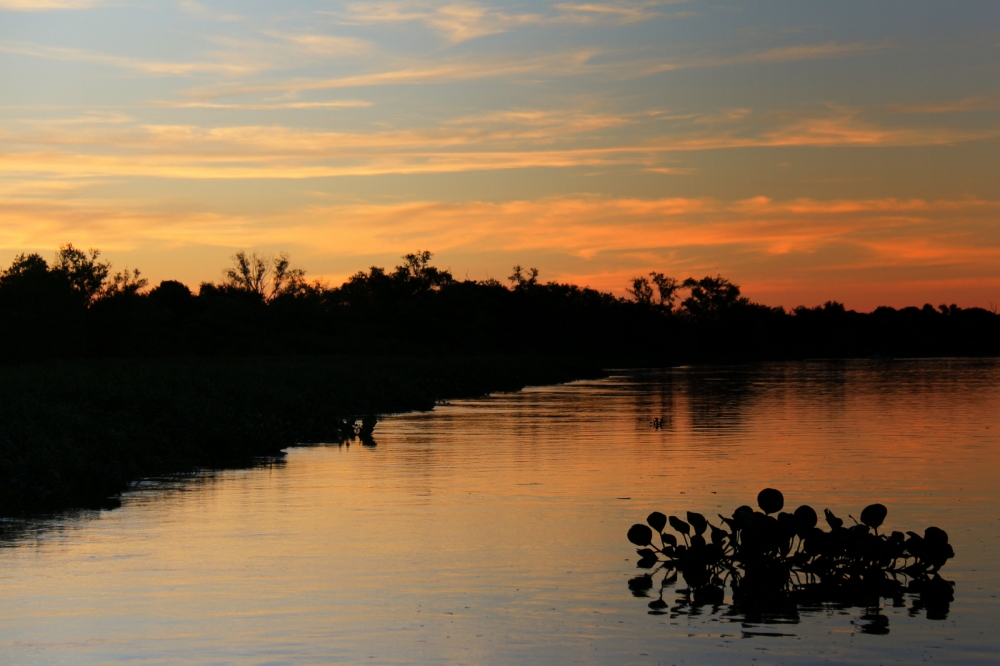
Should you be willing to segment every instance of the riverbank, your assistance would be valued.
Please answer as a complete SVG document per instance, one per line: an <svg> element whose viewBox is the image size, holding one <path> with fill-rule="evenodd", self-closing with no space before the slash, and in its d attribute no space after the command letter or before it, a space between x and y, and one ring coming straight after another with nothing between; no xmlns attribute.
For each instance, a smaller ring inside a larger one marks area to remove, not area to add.
<svg viewBox="0 0 1000 666"><path fill-rule="evenodd" d="M113 506L120 493L144 477L190 472L200 468L246 467L262 456L279 456L282 449L296 444L336 441L345 436L344 423L363 416L432 409L436 401L473 396L602 375L596 364L573 359L524 356L405 357L304 357L284 356L145 359L59 360L0 367L0 517L66 509Z"/></svg>

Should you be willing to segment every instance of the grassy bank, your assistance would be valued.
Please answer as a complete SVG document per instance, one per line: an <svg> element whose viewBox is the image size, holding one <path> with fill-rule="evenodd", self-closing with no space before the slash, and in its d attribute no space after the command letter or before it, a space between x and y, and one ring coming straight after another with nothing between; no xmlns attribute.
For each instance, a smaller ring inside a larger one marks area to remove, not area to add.
<svg viewBox="0 0 1000 666"><path fill-rule="evenodd" d="M285 357L69 360L0 367L0 517L67 508L102 506L142 477L185 472L204 467L224 468L250 465L256 457L278 454L282 448L299 443L335 441L345 435L345 418L430 409L437 400L466 397L600 375L594 364L549 357L501 356L473 356L438 358L330 357Z"/></svg>

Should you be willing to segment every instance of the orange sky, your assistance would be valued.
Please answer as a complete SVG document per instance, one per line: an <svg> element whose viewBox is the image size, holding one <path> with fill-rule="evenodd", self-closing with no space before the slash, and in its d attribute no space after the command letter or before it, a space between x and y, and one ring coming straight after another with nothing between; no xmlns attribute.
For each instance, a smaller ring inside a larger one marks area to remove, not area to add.
<svg viewBox="0 0 1000 666"><path fill-rule="evenodd" d="M855 308L944 302L987 307L1000 301L1000 6L990 3L881 2L724 4L706 1L585 3L499 2L264 2L143 0L0 0L0 264L24 250L51 254L60 243L99 247L117 267L138 266L155 284L159 279L217 280L234 250L286 251L313 275L335 282L370 264L393 266L401 254L427 248L459 278L507 277L514 263L540 268L541 278L575 282L623 294L627 279L654 269L680 278L722 273L758 302L789 307L838 299Z"/></svg>

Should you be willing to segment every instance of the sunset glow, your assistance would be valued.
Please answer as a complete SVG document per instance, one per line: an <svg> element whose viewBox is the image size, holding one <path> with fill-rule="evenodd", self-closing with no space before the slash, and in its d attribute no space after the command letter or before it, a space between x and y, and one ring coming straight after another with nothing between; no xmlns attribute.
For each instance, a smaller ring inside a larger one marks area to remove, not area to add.
<svg viewBox="0 0 1000 666"><path fill-rule="evenodd" d="M26 250L49 256L61 242L100 248L116 267L139 266L154 285L160 280L212 281L236 250L286 251L313 276L335 283L372 264L393 266L404 253L426 248L459 279L506 278L514 264L539 267L541 279L577 283L624 295L628 278L655 270L681 278L722 273L758 302L789 307L837 299L856 309L942 302L989 308L1000 299L1000 7L986 2L725 3L676 0L626 2L385 2L186 0L0 0L0 265Z"/></svg>

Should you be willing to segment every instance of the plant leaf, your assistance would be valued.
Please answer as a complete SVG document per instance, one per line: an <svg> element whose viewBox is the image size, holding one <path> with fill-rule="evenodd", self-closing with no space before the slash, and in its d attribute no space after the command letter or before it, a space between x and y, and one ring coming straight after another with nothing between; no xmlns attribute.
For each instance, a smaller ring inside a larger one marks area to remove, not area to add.
<svg viewBox="0 0 1000 666"><path fill-rule="evenodd" d="M687 523L672 515L669 519L669 523L674 530L682 534L687 535L690 533L690 525Z"/></svg>
<svg viewBox="0 0 1000 666"><path fill-rule="evenodd" d="M647 518L647 523L657 532L663 532L667 522L667 519L665 515L659 512L653 511Z"/></svg>
<svg viewBox="0 0 1000 666"><path fill-rule="evenodd" d="M758 494L757 500L758 505L765 514L780 512L784 505L784 500L781 492L772 488L766 488Z"/></svg>
<svg viewBox="0 0 1000 666"><path fill-rule="evenodd" d="M700 535L704 533L708 526L708 523L706 519L702 514L688 511L687 514L688 521L693 528L696 535Z"/></svg>
<svg viewBox="0 0 1000 666"><path fill-rule="evenodd" d="M887 515L888 510L884 505L876 503L868 506L862 511L860 518L862 523L871 528L876 529L882 525Z"/></svg>
<svg viewBox="0 0 1000 666"><path fill-rule="evenodd" d="M817 514L813 508L807 505L803 505L796 509L793 515L795 520L797 532L801 536L808 531L815 527L818 522L818 518Z"/></svg>
<svg viewBox="0 0 1000 666"><path fill-rule="evenodd" d="M638 546L647 546L651 545L652 539L652 531L648 526L640 524L635 524L628 530L627 537L630 542Z"/></svg>

